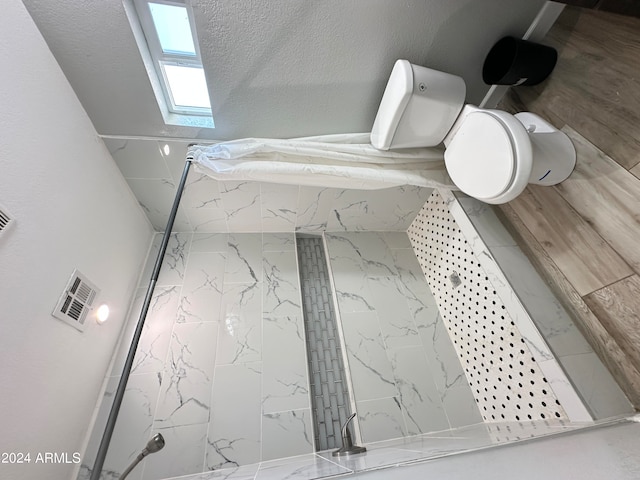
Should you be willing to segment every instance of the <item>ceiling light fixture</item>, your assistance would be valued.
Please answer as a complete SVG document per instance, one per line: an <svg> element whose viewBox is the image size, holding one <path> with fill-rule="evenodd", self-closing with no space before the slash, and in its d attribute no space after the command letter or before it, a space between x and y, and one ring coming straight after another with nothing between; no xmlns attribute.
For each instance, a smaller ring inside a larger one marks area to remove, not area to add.
<svg viewBox="0 0 640 480"><path fill-rule="evenodd" d="M97 309L96 316L97 322L100 324L104 323L108 318L109 316L110 310L108 306L109 305L103 304Z"/></svg>

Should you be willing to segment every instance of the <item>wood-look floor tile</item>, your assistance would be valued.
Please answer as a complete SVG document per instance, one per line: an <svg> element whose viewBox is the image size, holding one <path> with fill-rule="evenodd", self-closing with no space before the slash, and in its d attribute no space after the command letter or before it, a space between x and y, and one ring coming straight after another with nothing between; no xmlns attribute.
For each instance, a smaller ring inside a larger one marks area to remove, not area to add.
<svg viewBox="0 0 640 480"><path fill-rule="evenodd" d="M585 301L590 308L597 316L610 335L615 339L625 353L631 360L636 368L640 368L640 329L640 278L637 274L592 293L585 297Z"/></svg>
<svg viewBox="0 0 640 480"><path fill-rule="evenodd" d="M640 232L640 180L621 167L579 134L569 127L564 127L563 131L570 137L576 148L578 161L575 170L567 180L554 187L560 194L636 272L640 274L640 250L639 246ZM626 276L625 269L621 269L622 276Z"/></svg>
<svg viewBox="0 0 640 480"><path fill-rule="evenodd" d="M628 169L640 163L640 19L621 17L601 12L581 11L578 15L575 10L567 9L550 32L545 42L558 50L559 58L554 72L544 84L536 87L518 87L516 90L528 108L546 118L558 127L568 124L613 158L617 162ZM613 26L617 21L622 25L620 31Z"/></svg>
<svg viewBox="0 0 640 480"><path fill-rule="evenodd" d="M574 321L601 360L605 364L636 409L640 409L640 371L629 362L627 356L615 340L604 327L599 319L589 307L564 274L526 226L510 204L499 205L499 215L525 253L529 258L571 315Z"/></svg>
<svg viewBox="0 0 640 480"><path fill-rule="evenodd" d="M531 107L534 112L541 111L544 117L549 118L554 125L560 127L566 124L570 125L577 131L590 140L601 149L608 152L610 156L625 168L629 168L640 162L640 143L633 138L622 134L616 129L615 124L606 124L593 109L587 108L583 102L589 102L578 96L573 96L564 86L553 96L543 99L548 104L544 107ZM562 121L553 121L554 116Z"/></svg>
<svg viewBox="0 0 640 480"><path fill-rule="evenodd" d="M620 257L571 207L552 187L529 185L521 195L509 204L581 296L587 294L628 276L634 273Z"/></svg>
<svg viewBox="0 0 640 480"><path fill-rule="evenodd" d="M510 88L506 93L497 106L498 109L513 114L526 110L526 107L517 94L515 88Z"/></svg>
<svg viewBox="0 0 640 480"><path fill-rule="evenodd" d="M596 55L603 55L603 60L615 65L622 70L637 68L640 54L640 18L626 17L614 14L598 11L567 8L561 15L549 34L549 38L571 41L576 43L584 53Z"/></svg>
<svg viewBox="0 0 640 480"><path fill-rule="evenodd" d="M558 50L559 58L555 70L546 81L537 86L512 88L501 104L509 112L530 111L541 116L559 128L569 125L565 130L572 138L578 150L578 166L569 179L555 187L530 187L516 200L500 207L513 229L520 234L518 241L567 307L594 349L636 407L640 409L640 339L638 317L632 315L640 310L638 280L640 261L640 182L640 19L567 7L544 41Z"/></svg>
<svg viewBox="0 0 640 480"><path fill-rule="evenodd" d="M552 76L547 83L547 89L539 95L527 87L519 87L515 89L521 99L527 106L526 110L534 112L546 119L559 128L566 124L570 125L600 148L606 151L617 161L626 168L630 168L640 162L640 141L617 129L616 120L609 124L601 113L605 107L599 107L597 99L585 92L565 81L562 75L562 67L557 67L560 72L554 72Z"/></svg>
<svg viewBox="0 0 640 480"><path fill-rule="evenodd" d="M565 119L560 117L552 109L548 107L546 103L552 97L549 95L539 99L541 94L533 88L525 87L517 87L511 89L499 105L500 110L503 108L510 113L517 113L523 111L530 111L535 113L543 118L559 129L563 127L567 123Z"/></svg>

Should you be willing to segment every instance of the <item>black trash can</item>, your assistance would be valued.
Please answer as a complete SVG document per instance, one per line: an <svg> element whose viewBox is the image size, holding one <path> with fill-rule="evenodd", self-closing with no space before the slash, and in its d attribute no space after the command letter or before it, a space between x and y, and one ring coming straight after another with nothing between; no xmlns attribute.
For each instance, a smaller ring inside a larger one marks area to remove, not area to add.
<svg viewBox="0 0 640 480"><path fill-rule="evenodd" d="M534 85L538 84L547 78L555 66L557 59L557 51L551 47L511 37L504 37L493 46L486 57L483 68L483 81L490 85Z"/></svg>

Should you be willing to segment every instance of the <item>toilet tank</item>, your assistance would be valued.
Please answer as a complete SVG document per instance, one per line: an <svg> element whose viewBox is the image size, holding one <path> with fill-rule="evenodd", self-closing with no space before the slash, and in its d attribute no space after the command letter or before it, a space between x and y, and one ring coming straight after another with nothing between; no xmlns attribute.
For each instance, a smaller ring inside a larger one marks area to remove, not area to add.
<svg viewBox="0 0 640 480"><path fill-rule="evenodd" d="M401 59L396 61L382 98L371 133L371 144L376 148L383 150L417 147L428 147L440 144L453 125L464 104L466 92L466 86L463 79L457 76L413 64Z"/></svg>

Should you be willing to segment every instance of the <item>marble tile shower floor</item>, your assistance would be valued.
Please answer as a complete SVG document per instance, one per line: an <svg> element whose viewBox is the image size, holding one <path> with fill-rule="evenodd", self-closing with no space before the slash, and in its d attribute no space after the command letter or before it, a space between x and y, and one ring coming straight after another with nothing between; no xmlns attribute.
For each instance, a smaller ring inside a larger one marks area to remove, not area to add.
<svg viewBox="0 0 640 480"><path fill-rule="evenodd" d="M347 458L332 457L331 450L238 467L179 477L174 477L166 480L280 480L284 478L295 480L307 480L351 475L360 472L375 470L435 459L528 440L573 431L593 425L550 420L517 423L511 422L474 425L445 431L366 444L368 450L365 454Z"/></svg>

